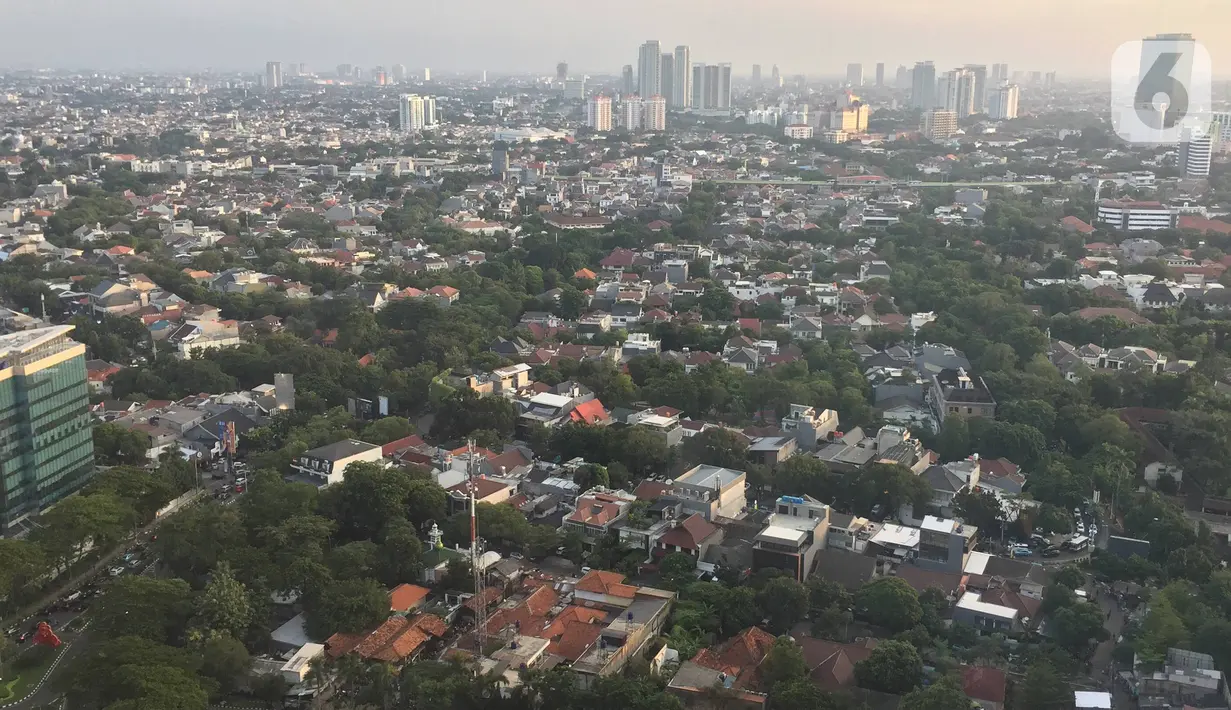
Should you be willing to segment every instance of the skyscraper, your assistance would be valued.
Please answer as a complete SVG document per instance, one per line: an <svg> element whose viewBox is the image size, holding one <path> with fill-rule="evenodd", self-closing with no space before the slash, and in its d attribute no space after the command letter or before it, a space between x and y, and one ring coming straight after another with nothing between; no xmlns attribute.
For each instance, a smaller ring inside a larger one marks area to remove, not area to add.
<svg viewBox="0 0 1231 710"><path fill-rule="evenodd" d="M642 116L643 102L637 94L622 98L621 107L621 125L627 130L631 132L640 130L643 122Z"/></svg>
<svg viewBox="0 0 1231 710"><path fill-rule="evenodd" d="M851 63L847 65L846 80L847 84L854 87L862 86L863 82L863 65L860 63Z"/></svg>
<svg viewBox="0 0 1231 710"><path fill-rule="evenodd" d="M661 56L660 45L657 40L650 40L641 45L639 56L638 75L638 94L643 97L647 97L661 94Z"/></svg>
<svg viewBox="0 0 1231 710"><path fill-rule="evenodd" d="M587 104L587 124L591 129L601 132L609 132L612 128L612 115L611 98L603 95L598 95L591 98Z"/></svg>
<svg viewBox="0 0 1231 710"><path fill-rule="evenodd" d="M964 68L973 74L973 113L978 114L982 114L987 112L988 97L988 69L986 65L976 64L967 64Z"/></svg>
<svg viewBox="0 0 1231 710"><path fill-rule="evenodd" d="M911 101L913 107L927 110L935 107L937 103L936 98L936 72L934 63L930 61L917 63L913 71Z"/></svg>
<svg viewBox="0 0 1231 710"><path fill-rule="evenodd" d="M732 65L729 63L719 63L719 69L718 108L723 108L727 109L731 108L732 86Z"/></svg>
<svg viewBox="0 0 1231 710"><path fill-rule="evenodd" d="M632 65L624 65L622 72L622 90L621 94L625 96L631 95L636 92L633 69Z"/></svg>
<svg viewBox="0 0 1231 710"><path fill-rule="evenodd" d="M94 454L85 361L85 346L68 338L74 326L52 326L0 336L0 458L0 532L8 534L18 531L14 526L31 515L35 515L83 487L95 473Z"/></svg>
<svg viewBox="0 0 1231 710"><path fill-rule="evenodd" d="M692 65L691 74L691 106L697 109L702 109L706 108L706 98L705 91L706 83L705 72L706 66L702 63L697 63Z"/></svg>
<svg viewBox="0 0 1231 710"><path fill-rule="evenodd" d="M754 88L758 90L762 88L762 69L760 64L754 64L752 67L752 84Z"/></svg>
<svg viewBox="0 0 1231 710"><path fill-rule="evenodd" d="M556 66L556 80L559 82L564 82L568 77L568 70L569 68L567 62L561 61Z"/></svg>
<svg viewBox="0 0 1231 710"><path fill-rule="evenodd" d="M431 81L431 71L430 67L424 67L423 81L426 83Z"/></svg>
<svg viewBox="0 0 1231 710"><path fill-rule="evenodd" d="M423 98L418 95L406 94L399 97L399 127L402 132L413 132L422 130L425 125L425 107Z"/></svg>
<svg viewBox="0 0 1231 710"><path fill-rule="evenodd" d="M507 173L509 168L508 145L505 141L497 141L493 144L492 159L492 175L502 180Z"/></svg>
<svg viewBox="0 0 1231 710"><path fill-rule="evenodd" d="M585 98L586 84L586 79L583 77L576 79L567 79L564 83L564 98L567 100L582 100Z"/></svg>
<svg viewBox="0 0 1231 710"><path fill-rule="evenodd" d="M876 86L884 86L885 74L885 65L882 61L876 64L876 78L875 80Z"/></svg>
<svg viewBox="0 0 1231 710"><path fill-rule="evenodd" d="M1018 113L1019 87L1015 84L1004 84L995 88L992 92L989 99L988 113L991 118L998 120L1010 120L1016 118Z"/></svg>
<svg viewBox="0 0 1231 710"><path fill-rule="evenodd" d="M910 86L910 71L903 65L899 65L895 74L895 86L899 88L905 88Z"/></svg>
<svg viewBox="0 0 1231 710"><path fill-rule="evenodd" d="M266 63L266 88L272 89L276 89L283 86L283 78L281 62L271 61Z"/></svg>
<svg viewBox="0 0 1231 710"><path fill-rule="evenodd" d="M776 64L772 66L771 73L771 84L772 88L782 88L783 84L782 76L779 68Z"/></svg>
<svg viewBox="0 0 1231 710"><path fill-rule="evenodd" d="M660 96L653 96L643 102L642 117L643 126L646 131L666 131L666 101L664 97Z"/></svg>
<svg viewBox="0 0 1231 710"><path fill-rule="evenodd" d="M339 79L348 79L352 78L353 72L353 67L349 64L339 64L336 68L336 74Z"/></svg>
<svg viewBox="0 0 1231 710"><path fill-rule="evenodd" d="M406 75L406 67L402 64L399 63L392 66L392 78L395 83L399 83L405 81Z"/></svg>
<svg viewBox="0 0 1231 710"><path fill-rule="evenodd" d="M1221 130L1219 124L1215 124L1194 135L1191 129L1184 130L1184 140L1181 141L1179 155L1179 165L1184 171L1187 178L1209 177L1211 168L1212 158Z"/></svg>
<svg viewBox="0 0 1231 710"><path fill-rule="evenodd" d="M436 100L434 96L427 96L423 98L424 110L424 123L425 127L433 127L437 125L439 120L436 104Z"/></svg>
<svg viewBox="0 0 1231 710"><path fill-rule="evenodd" d="M690 53L690 48L686 45L680 45L675 48L673 64L675 74L672 87L671 106L678 108L685 108L692 105L692 69Z"/></svg>
<svg viewBox="0 0 1231 710"><path fill-rule="evenodd" d="M674 54L670 53L663 53L661 57L661 75L660 80L661 90L660 95L665 99L674 95L674 83L675 79L674 58Z"/></svg>
<svg viewBox="0 0 1231 710"><path fill-rule="evenodd" d="M960 68L946 72L938 87L938 105L942 104L945 109L954 112L958 118L964 118L975 113L974 103L975 81L974 73L966 69Z"/></svg>
<svg viewBox="0 0 1231 710"><path fill-rule="evenodd" d="M698 63L693 65L693 83L692 87L694 108L708 110L731 109L732 72L731 63L711 64Z"/></svg>

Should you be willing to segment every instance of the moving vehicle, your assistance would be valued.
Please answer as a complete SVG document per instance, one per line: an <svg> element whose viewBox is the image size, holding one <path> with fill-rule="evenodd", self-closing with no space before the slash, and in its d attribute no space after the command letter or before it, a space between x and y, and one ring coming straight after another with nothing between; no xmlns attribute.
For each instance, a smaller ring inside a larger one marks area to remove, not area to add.
<svg viewBox="0 0 1231 710"><path fill-rule="evenodd" d="M1042 551L1042 556L1048 558L1052 558L1060 555L1060 550L1053 546L1054 547L1049 547Z"/></svg>
<svg viewBox="0 0 1231 710"><path fill-rule="evenodd" d="M1010 547L1010 552L1013 557L1027 557L1032 555L1033 551L1029 547L1021 546L1016 546L1011 548Z"/></svg>
<svg viewBox="0 0 1231 710"><path fill-rule="evenodd" d="M1083 535L1077 535L1065 542L1064 547L1069 550L1075 552L1083 551L1089 547L1090 542L1090 538Z"/></svg>

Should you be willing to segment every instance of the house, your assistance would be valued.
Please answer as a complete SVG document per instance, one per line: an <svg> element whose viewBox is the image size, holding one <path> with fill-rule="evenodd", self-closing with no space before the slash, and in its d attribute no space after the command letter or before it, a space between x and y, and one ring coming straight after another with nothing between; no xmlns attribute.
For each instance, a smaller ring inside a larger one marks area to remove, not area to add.
<svg viewBox="0 0 1231 710"><path fill-rule="evenodd" d="M1139 676L1139 699L1152 701L1150 707L1177 707L1224 708L1231 706L1231 695L1223 672L1217 668L1214 658L1210 655L1177 648L1168 648L1163 669L1150 672L1142 672Z"/></svg>
<svg viewBox="0 0 1231 710"><path fill-rule="evenodd" d="M562 527L563 532L576 532L584 537L586 549L592 549L599 539L607 536L615 524L626 517L631 503L634 498L626 493L622 496L608 493L596 493L577 498L576 509L564 519Z"/></svg>
<svg viewBox="0 0 1231 710"><path fill-rule="evenodd" d="M482 477L469 481L464 481L448 488L450 513L463 512L468 509L472 492L477 503L498 504L508 501L515 493L514 487L502 481L495 479Z"/></svg>
<svg viewBox="0 0 1231 710"><path fill-rule="evenodd" d="M713 521L717 517L739 519L747 505L745 493L746 472L740 471L705 464L696 466L675 478L671 485L671 495L682 503L684 510L699 513L708 521Z"/></svg>
<svg viewBox="0 0 1231 710"><path fill-rule="evenodd" d="M972 417L995 418L996 403L981 376L970 376L967 370L960 368L956 370L946 369L933 375L931 379L931 388L928 394L929 402L937 421L943 424L946 417L952 415Z"/></svg>
<svg viewBox="0 0 1231 710"><path fill-rule="evenodd" d="M443 638L448 628L443 620L431 614L421 614L411 617L396 615L392 616L371 632L354 634L339 632L330 637L325 644L327 654L334 659L352 653L367 661L376 661L400 665L413 660L435 640Z"/></svg>
<svg viewBox="0 0 1231 710"><path fill-rule="evenodd" d="M765 707L768 700L767 689L762 685L759 668L777 638L758 627L750 627L718 646L703 649L691 660L682 663L667 687L667 692L677 696L687 705L708 706L713 687L724 688L730 701L725 701L732 709L755 710Z"/></svg>
<svg viewBox="0 0 1231 710"><path fill-rule="evenodd" d="M805 581L812 569L816 553L826 547L826 538L829 526L830 507L820 501L806 496L783 496L777 499L774 511L767 519L764 526L753 540L753 569L775 568L784 570L801 582Z"/></svg>
<svg viewBox="0 0 1231 710"><path fill-rule="evenodd" d="M311 482L322 487L343 481L346 467L353 463L366 462L378 463L382 460L382 447L353 439L347 439L304 452L291 464L292 468L306 475Z"/></svg>
<svg viewBox="0 0 1231 710"><path fill-rule="evenodd" d="M450 305L456 302L460 296L458 289L444 285L439 285L429 289L427 293L438 301L442 305Z"/></svg>
<svg viewBox="0 0 1231 710"><path fill-rule="evenodd" d="M674 592L648 587L638 587L626 584L624 575L607 571L591 570L574 587L574 603L593 608L605 608L613 612L599 635L599 643L589 648L571 667L583 687L588 687L596 677L613 675L622 671L631 659L639 656L649 643L662 632L672 604L676 596Z"/></svg>
<svg viewBox="0 0 1231 710"><path fill-rule="evenodd" d="M1004 670L995 667L979 666L967 666L962 668L962 689L966 696L976 703L983 710L1004 710L1006 698L1006 674Z"/></svg>
<svg viewBox="0 0 1231 710"><path fill-rule="evenodd" d="M721 544L725 535L723 529L705 520L703 516L695 513L680 521L674 521L670 528L656 540L653 553L657 556L663 556L676 552L687 554L697 559L703 558L706 550L712 545Z"/></svg>
<svg viewBox="0 0 1231 710"><path fill-rule="evenodd" d="M425 603L432 590L420 586L403 583L390 592L390 607L393 612L407 613L421 608Z"/></svg>
<svg viewBox="0 0 1231 710"><path fill-rule="evenodd" d="M110 388L107 382L110 377L121 370L120 366L98 359L94 359L86 361L87 379L89 389L92 394L105 394L110 392Z"/></svg>
<svg viewBox="0 0 1231 710"><path fill-rule="evenodd" d="M839 422L837 410L826 409L819 412L811 406L795 404L791 404L788 414L780 420L780 427L784 433L793 433L799 448L806 452L815 451L820 443L826 441L831 434L837 431Z"/></svg>
<svg viewBox="0 0 1231 710"><path fill-rule="evenodd" d="M803 655L809 678L814 684L827 691L835 691L852 688L856 685L855 666L869 657L876 645L875 639L868 639L861 643L845 644L801 635L796 641Z"/></svg>
<svg viewBox="0 0 1231 710"><path fill-rule="evenodd" d="M985 631L998 632L1021 631L1023 626L1020 611L1016 608L982 600L983 594L977 591L967 591L959 599L953 611L952 617L954 622L965 623Z"/></svg>
<svg viewBox="0 0 1231 710"><path fill-rule="evenodd" d="M972 491L977 488L980 478L980 463L977 453L965 461L929 466L921 475L929 484L934 492L930 507L939 511L941 515L948 516L953 515L954 500L959 493Z"/></svg>
<svg viewBox="0 0 1231 710"><path fill-rule="evenodd" d="M929 515L924 517L922 524L919 529L919 542L913 562L922 568L955 573L959 573L964 570L969 554L973 551L977 538L977 527L957 520L940 518Z"/></svg>
<svg viewBox="0 0 1231 710"><path fill-rule="evenodd" d="M798 447L798 440L792 436L767 436L755 438L748 447L748 456L755 463L759 463L774 468L794 455Z"/></svg>

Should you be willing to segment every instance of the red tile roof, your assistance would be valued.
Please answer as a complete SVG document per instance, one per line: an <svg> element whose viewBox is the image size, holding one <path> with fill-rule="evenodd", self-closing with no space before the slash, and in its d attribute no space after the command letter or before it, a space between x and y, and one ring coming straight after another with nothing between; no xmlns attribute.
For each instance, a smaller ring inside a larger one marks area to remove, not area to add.
<svg viewBox="0 0 1231 710"><path fill-rule="evenodd" d="M416 448L424 445L425 443L421 436L413 434L382 445L382 457L391 457L396 453L408 448Z"/></svg>
<svg viewBox="0 0 1231 710"><path fill-rule="evenodd" d="M634 494L638 500L647 500L652 501L664 495L670 491L670 486L664 483L653 481L647 479L642 481L635 489Z"/></svg>
<svg viewBox="0 0 1231 710"><path fill-rule="evenodd" d="M475 492L475 497L480 502L487 498L503 491L509 488L508 484L488 478L481 477L474 480ZM447 491L461 493L468 496L470 491L470 481L464 481L449 488Z"/></svg>
<svg viewBox="0 0 1231 710"><path fill-rule="evenodd" d="M1061 225L1068 230L1083 234L1088 234L1093 232L1094 228L1089 224L1077 217L1073 216L1066 216L1061 221Z"/></svg>
<svg viewBox="0 0 1231 710"><path fill-rule="evenodd" d="M707 521L699 514L694 514L683 520L679 526L673 528L660 537L660 541L664 544L692 550L699 549L701 542L718 532L718 527Z"/></svg>
<svg viewBox="0 0 1231 710"><path fill-rule="evenodd" d="M693 663L735 677L733 688L756 687L758 678L757 669L774 644L775 637L757 627L750 627L737 635L721 646L703 649L692 659Z"/></svg>
<svg viewBox="0 0 1231 710"><path fill-rule="evenodd" d="M570 413L569 417L571 421L589 424L598 424L609 420L609 416L602 404L600 400L594 399L577 405Z"/></svg>
<svg viewBox="0 0 1231 710"><path fill-rule="evenodd" d="M415 585L403 583L390 592L390 605L392 611L405 612L415 608L423 602L430 593L429 589Z"/></svg>
<svg viewBox="0 0 1231 710"><path fill-rule="evenodd" d="M1222 234L1231 234L1231 224L1218 220L1212 220L1194 215L1183 215L1178 218L1178 228L1185 229Z"/></svg>
<svg viewBox="0 0 1231 710"><path fill-rule="evenodd" d="M575 606L569 606L554 619L549 626L540 633L540 637L549 640L548 652L574 662L582 657L588 649L595 644L603 629L606 615L603 611Z"/></svg>
<svg viewBox="0 0 1231 710"><path fill-rule="evenodd" d="M585 592L632 599L635 595L637 587L624 584L625 576L615 572L600 570L593 570L588 573L576 584L575 589Z"/></svg>
<svg viewBox="0 0 1231 710"><path fill-rule="evenodd" d="M577 500L576 510L566 519L572 522L603 526L617 519L622 510L622 506L615 502L602 500L596 497L584 497Z"/></svg>
<svg viewBox="0 0 1231 710"><path fill-rule="evenodd" d="M1004 704L1006 697L1006 676L1003 670L991 667L970 666L963 669L962 677L964 693L971 699L994 703Z"/></svg>
<svg viewBox="0 0 1231 710"><path fill-rule="evenodd" d="M441 618L428 614L423 614L413 617L392 616L372 632L358 634L336 633L327 640L326 644L329 655L334 658L353 652L365 659L396 663L404 662L415 654L433 637L440 638L447 632L447 626Z"/></svg>

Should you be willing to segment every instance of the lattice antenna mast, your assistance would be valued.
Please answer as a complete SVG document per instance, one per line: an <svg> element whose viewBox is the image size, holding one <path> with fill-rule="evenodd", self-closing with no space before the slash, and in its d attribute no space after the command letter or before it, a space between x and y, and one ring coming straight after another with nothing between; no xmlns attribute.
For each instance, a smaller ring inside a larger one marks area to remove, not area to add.
<svg viewBox="0 0 1231 710"><path fill-rule="evenodd" d="M485 590L485 581L476 521L477 483L480 477L480 468L473 438L467 441L468 463L468 485L470 496L471 559L475 599L475 634L478 647L478 654L482 655L487 644L487 627L488 619L487 608L484 596Z"/></svg>

